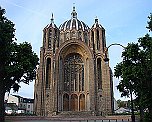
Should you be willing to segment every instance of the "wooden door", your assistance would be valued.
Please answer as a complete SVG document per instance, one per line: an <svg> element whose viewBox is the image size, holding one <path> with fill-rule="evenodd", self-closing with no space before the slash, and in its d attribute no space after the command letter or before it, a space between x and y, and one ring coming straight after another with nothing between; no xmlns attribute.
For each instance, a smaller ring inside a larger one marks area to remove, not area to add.
<svg viewBox="0 0 152 122"><path fill-rule="evenodd" d="M71 105L71 111L78 111L78 98L76 94L73 94L71 97L71 103L70 101Z"/></svg>
<svg viewBox="0 0 152 122"><path fill-rule="evenodd" d="M80 95L79 103L79 107L80 111L84 111L85 109L85 95L83 94Z"/></svg>

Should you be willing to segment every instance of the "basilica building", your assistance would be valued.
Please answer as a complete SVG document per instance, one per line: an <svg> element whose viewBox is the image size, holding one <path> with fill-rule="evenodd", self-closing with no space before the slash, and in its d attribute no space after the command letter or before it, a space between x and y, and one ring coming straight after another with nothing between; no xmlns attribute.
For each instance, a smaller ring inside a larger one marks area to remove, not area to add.
<svg viewBox="0 0 152 122"><path fill-rule="evenodd" d="M43 44L40 50L40 62L39 66L37 70L37 74L35 82L34 97L35 101L34 106L34 110L37 116L43 116L49 116L48 117L65 114L86 114L95 116L96 115L106 115L112 113L113 108L113 104L112 73L110 68L109 63L104 61L106 47L106 43L105 30L96 17L94 24L90 27L82 21L78 19L77 14L74 6L71 14L71 18L62 23L59 27L55 24L54 19L52 14L51 22L44 28L43 33Z"/></svg>

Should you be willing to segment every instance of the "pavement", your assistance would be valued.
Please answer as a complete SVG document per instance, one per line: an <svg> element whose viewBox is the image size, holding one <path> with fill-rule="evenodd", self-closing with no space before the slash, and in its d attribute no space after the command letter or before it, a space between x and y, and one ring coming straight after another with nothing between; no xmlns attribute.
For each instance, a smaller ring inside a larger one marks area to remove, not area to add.
<svg viewBox="0 0 152 122"><path fill-rule="evenodd" d="M100 116L93 116L95 117L90 116L83 118L85 117L49 117L51 118L47 117L31 116L6 116L6 122L131 122L131 117L129 116L124 115L122 116L108 116L104 117ZM136 122L139 122L137 119Z"/></svg>
<svg viewBox="0 0 152 122"><path fill-rule="evenodd" d="M5 122L129 122L131 121L123 120L125 121L120 120L116 120L118 121L114 120L22 120L24 121L20 120L11 120L13 121L9 120ZM135 121L138 122L140 121Z"/></svg>

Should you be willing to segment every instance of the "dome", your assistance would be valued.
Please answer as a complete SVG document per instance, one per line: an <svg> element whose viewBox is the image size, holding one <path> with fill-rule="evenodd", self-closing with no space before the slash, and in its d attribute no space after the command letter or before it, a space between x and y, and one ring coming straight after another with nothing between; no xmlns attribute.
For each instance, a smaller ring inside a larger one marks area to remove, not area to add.
<svg viewBox="0 0 152 122"><path fill-rule="evenodd" d="M52 23L48 24L45 28L51 28L49 27L56 28L57 28L56 24Z"/></svg>
<svg viewBox="0 0 152 122"><path fill-rule="evenodd" d="M88 24L87 26L84 22L77 19L77 14L75 10L75 7L73 7L73 12L72 10L71 16L72 16L70 20L65 21L64 23L60 25L59 29L61 30L59 31L73 30L73 29L80 30L84 30L82 31L87 30L89 29Z"/></svg>

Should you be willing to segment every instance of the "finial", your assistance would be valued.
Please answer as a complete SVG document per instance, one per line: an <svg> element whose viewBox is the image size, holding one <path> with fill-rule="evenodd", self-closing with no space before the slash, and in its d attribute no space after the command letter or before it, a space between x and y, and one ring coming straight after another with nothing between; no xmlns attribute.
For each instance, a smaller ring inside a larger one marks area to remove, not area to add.
<svg viewBox="0 0 152 122"><path fill-rule="evenodd" d="M71 14L72 16L72 18L77 18L77 14L75 10L75 3L73 3L73 10Z"/></svg>
<svg viewBox="0 0 152 122"><path fill-rule="evenodd" d="M75 11L75 3L73 3L73 11Z"/></svg>
<svg viewBox="0 0 152 122"><path fill-rule="evenodd" d="M96 15L95 19L95 23L98 23L98 19Z"/></svg>
<svg viewBox="0 0 152 122"><path fill-rule="evenodd" d="M51 23L54 23L53 12L52 14Z"/></svg>

